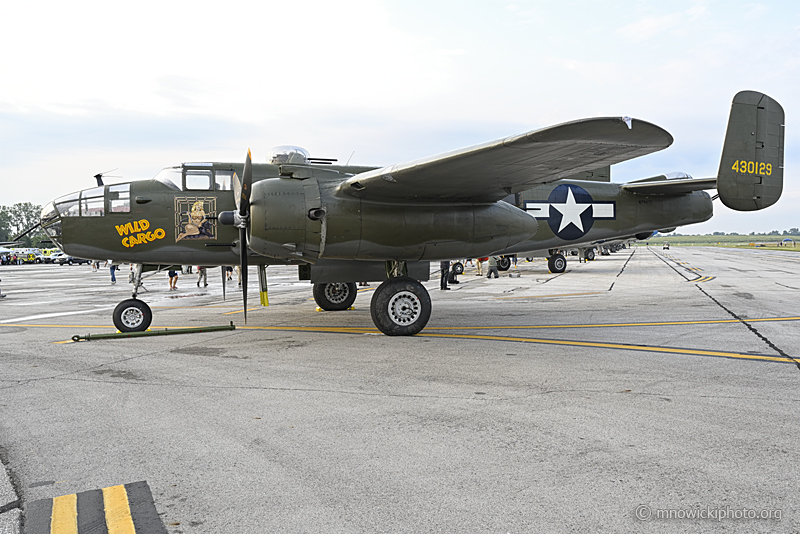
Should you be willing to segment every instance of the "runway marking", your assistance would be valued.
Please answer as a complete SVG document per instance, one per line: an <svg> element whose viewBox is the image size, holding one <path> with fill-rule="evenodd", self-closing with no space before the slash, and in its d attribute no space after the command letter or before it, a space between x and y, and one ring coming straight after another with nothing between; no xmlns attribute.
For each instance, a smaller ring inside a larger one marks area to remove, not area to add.
<svg viewBox="0 0 800 534"><path fill-rule="evenodd" d="M469 339L597 348L706 356L784 363L796 363L782 357L722 351L715 351L686 348L629 344L534 338L472 334L455 334L430 332L430 330L509 330L626 327L698 325L736 323L740 325L741 321L734 319L714 320L628 323L585 324L581 325L532 325L498 326L446 327L427 326L427 331L416 335L423 337L433 337L455 339ZM262 330L373 335L380 335L379 331L372 327L328 327L306 326L238 326L237 330ZM747 323L768 322L800 321L800 316L791 317L747 319ZM114 328L105 326L45 325L6 325L17 326L55 328ZM185 327L167 327L171 328L187 328Z"/></svg>
<svg viewBox="0 0 800 534"><path fill-rule="evenodd" d="M145 481L127 484L34 501L26 505L25 514L25 534L90 534L97 533L120 534L168 534L157 512L150 489Z"/></svg>
<svg viewBox="0 0 800 534"><path fill-rule="evenodd" d="M39 319L75 315L91 313L103 310L113 309L116 306L102 306L87 310L83 310L67 312L61 312L28 316L0 321L0 324L7 323L13 323L21 321L25 321Z"/></svg>
<svg viewBox="0 0 800 534"><path fill-rule="evenodd" d="M707 324L740 323L741 321L734 319L721 319L719 320L677 321L653 322L623 323L609 323L587 324L565 325L529 325L507 326L480 326L458 327L445 327L427 326L426 330L434 329L439 330L445 329L450 330L482 330L491 329L495 330L506 329L559 329L582 328L623 327L650 326L702 325ZM794 321L800 321L800 316L796 317L767 318L755 319L745 319L749 322L771 322Z"/></svg>
<svg viewBox="0 0 800 534"><path fill-rule="evenodd" d="M102 489L104 499L106 519L109 534L135 534L135 529L128 500L128 496L124 486L119 485Z"/></svg>
<svg viewBox="0 0 800 534"><path fill-rule="evenodd" d="M51 532L62 534L78 534L77 513L77 494L72 494L54 498L52 503Z"/></svg>
<svg viewBox="0 0 800 534"><path fill-rule="evenodd" d="M244 310L236 310L238 311L226 312L222 314L224 315L228 315L235 314L244 313ZM255 311L260 309L263 307L256 307L252 308L248 308L247 311Z"/></svg>
<svg viewBox="0 0 800 534"><path fill-rule="evenodd" d="M711 351L671 347L593 342L562 340L554 340L530 338L523 338L500 336L465 335L455 334L434 334L422 333L418 336L447 338L489 340L542 344L599 348L616 349L649 352L695 355L719 357L734 359L744 359L795 364L796 362L780 357L717 351Z"/></svg>
<svg viewBox="0 0 800 534"><path fill-rule="evenodd" d="M561 297L578 296L593 295L606 294L608 291L597 291L595 292L587 292L579 293L561 294L541 295L523 296L501 297L494 297L495 300L512 299L521 299L542 298Z"/></svg>
<svg viewBox="0 0 800 534"><path fill-rule="evenodd" d="M713 276L707 276L692 280L689 282L700 283L707 282L715 279L717 277Z"/></svg>

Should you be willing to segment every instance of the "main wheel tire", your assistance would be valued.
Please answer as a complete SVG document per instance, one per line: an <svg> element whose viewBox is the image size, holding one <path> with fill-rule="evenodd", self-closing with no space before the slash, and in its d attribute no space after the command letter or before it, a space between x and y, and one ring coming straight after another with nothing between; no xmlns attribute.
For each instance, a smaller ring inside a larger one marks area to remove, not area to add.
<svg viewBox="0 0 800 534"><path fill-rule="evenodd" d="M567 264L566 258L560 254L556 254L548 258L548 267L551 273L561 273L565 272Z"/></svg>
<svg viewBox="0 0 800 534"><path fill-rule="evenodd" d="M354 302L357 296L357 291L355 283L326 283L314 284L313 291L313 295L316 302L320 308L326 311L339 311L349 309Z"/></svg>
<svg viewBox="0 0 800 534"><path fill-rule="evenodd" d="M507 257L501 257L498 261L497 267L499 272L500 271L508 271L511 266L511 258Z"/></svg>
<svg viewBox="0 0 800 534"><path fill-rule="evenodd" d="M591 261L595 260L595 251L592 249L590 249L586 251L585 258L586 260Z"/></svg>
<svg viewBox="0 0 800 534"><path fill-rule="evenodd" d="M396 277L383 282L376 290L371 300L370 311L375 326L383 333L390 336L404 336L417 334L424 328L430 317L432 307L430 297L427 291L421 283L411 277Z"/></svg>
<svg viewBox="0 0 800 534"><path fill-rule="evenodd" d="M457 275L461 275L464 271L464 267L463 263L459 262L455 262L452 266L451 270Z"/></svg>
<svg viewBox="0 0 800 534"><path fill-rule="evenodd" d="M128 299L119 303L116 307L113 313L113 321L116 328L121 332L138 332L147 330L151 323L152 319L152 312L148 305L140 300L136 299Z"/></svg>

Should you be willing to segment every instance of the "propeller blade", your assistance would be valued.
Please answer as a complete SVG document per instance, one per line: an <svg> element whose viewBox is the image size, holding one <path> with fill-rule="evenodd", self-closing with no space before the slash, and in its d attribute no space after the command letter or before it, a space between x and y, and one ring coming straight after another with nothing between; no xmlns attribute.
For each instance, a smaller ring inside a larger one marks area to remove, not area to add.
<svg viewBox="0 0 800 534"><path fill-rule="evenodd" d="M250 149L248 147L248 152L244 167L243 174L240 187L241 189L237 203L240 215L245 216L249 213L251 186L252 188L252 165Z"/></svg>
<svg viewBox="0 0 800 534"><path fill-rule="evenodd" d="M226 272L226 266L221 266L222 279L222 283L223 301L225 301L226 295L226 277L227 279Z"/></svg>
<svg viewBox="0 0 800 534"><path fill-rule="evenodd" d="M240 229L240 261L244 319L246 325L247 317L247 284L248 252L247 227L249 224L250 198L252 183L252 157L249 147L241 179L235 172L233 178L233 187L234 197L238 213L238 218L241 220L236 221L236 214L233 215L237 225Z"/></svg>
<svg viewBox="0 0 800 534"><path fill-rule="evenodd" d="M247 275L248 271L247 246L246 237L247 239L247 230L244 228L240 228L240 253L241 271L242 293L245 326L247 323Z"/></svg>

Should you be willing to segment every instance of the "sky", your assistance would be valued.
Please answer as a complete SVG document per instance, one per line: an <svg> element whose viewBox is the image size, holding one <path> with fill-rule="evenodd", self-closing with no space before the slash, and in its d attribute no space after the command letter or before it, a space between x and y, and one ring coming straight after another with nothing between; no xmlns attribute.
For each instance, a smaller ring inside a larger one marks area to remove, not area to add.
<svg viewBox="0 0 800 534"><path fill-rule="evenodd" d="M28 202L43 205L54 198L95 185L93 174L113 169L105 183L151 178L163 167L187 161L243 161L249 146L255 161L264 161L272 146L291 144L304 147L314 156L360 165L389 166L577 119L602 116L629 116L655 123L670 132L676 141L669 149L612 167L612 181L623 182L680 170L698 178L716 176L731 100L740 89L763 91L781 103L787 115L784 190L780 202L761 212L738 213L716 201L712 220L680 229L679 233L762 232L800 227L800 140L792 123L800 104L800 3L793 1L620 1L594 2L399 0L191 1L140 0L134 4L79 0L71 1L1 2L0 63L0 205Z"/></svg>

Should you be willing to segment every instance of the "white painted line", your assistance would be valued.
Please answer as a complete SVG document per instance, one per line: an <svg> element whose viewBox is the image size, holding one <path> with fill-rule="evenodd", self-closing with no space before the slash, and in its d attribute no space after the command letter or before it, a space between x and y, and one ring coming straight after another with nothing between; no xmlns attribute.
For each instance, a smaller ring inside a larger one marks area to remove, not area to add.
<svg viewBox="0 0 800 534"><path fill-rule="evenodd" d="M92 313L103 310L113 309L116 306L103 306L85 310L44 314L36 315L0 321L0 323L9 323L29 321L34 320L48 318Z"/></svg>

